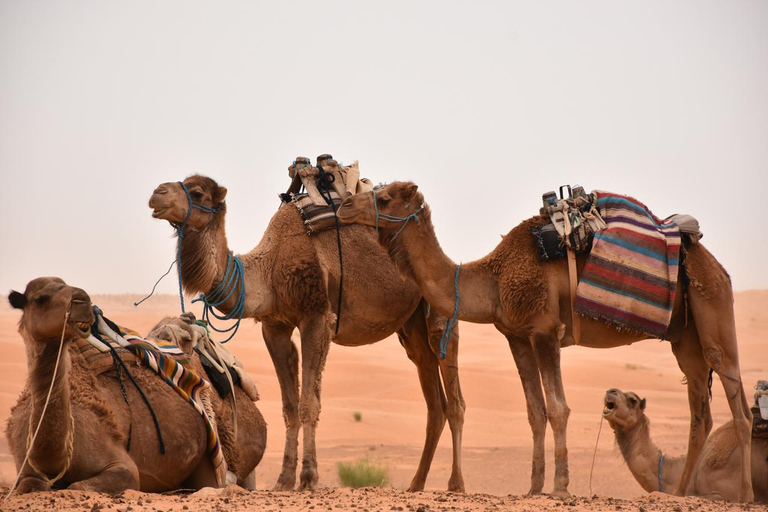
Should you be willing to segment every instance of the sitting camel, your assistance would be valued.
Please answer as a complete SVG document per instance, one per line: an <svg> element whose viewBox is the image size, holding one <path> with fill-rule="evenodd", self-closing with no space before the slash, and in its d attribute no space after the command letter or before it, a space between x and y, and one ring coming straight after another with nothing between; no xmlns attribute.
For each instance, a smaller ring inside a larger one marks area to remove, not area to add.
<svg viewBox="0 0 768 512"><path fill-rule="evenodd" d="M440 313L475 323L493 323L508 340L526 395L528 416L534 441L531 493L541 493L544 480L544 438L547 418L552 426L555 442L555 495L566 495L569 481L566 434L569 410L565 397L560 367L560 347L574 344L567 260L563 259L545 262L539 262L531 228L549 223L549 217L538 216L525 221L510 231L490 254L479 260L459 267L444 254L435 236L430 209L414 183L394 182L375 191L348 197L337 212L342 222L377 226L380 237L401 272L417 282L425 299ZM728 273L700 243L688 248L684 264L685 274L690 280L685 305L682 278L677 283L678 291L672 315L674 324L683 326L681 335L670 345L687 380L691 417L688 456L676 494L683 494L690 481L695 463L712 425L708 396L708 378L710 367L720 376L729 401L742 460L739 500L751 502L752 494L749 447L751 416L741 380L736 339L732 292ZM603 348L627 345L648 337L621 331L599 321L581 318L582 345ZM586 255L580 254L576 262L580 272L584 267Z"/></svg>
<svg viewBox="0 0 768 512"><path fill-rule="evenodd" d="M631 472L642 488L648 492L658 491L669 493L677 487L683 471L686 456L672 457L666 456L653 442L650 436L650 421L645 413L646 401L633 392L623 392L617 389L610 389L605 394L603 416L614 431L617 444ZM713 431L706 441L694 470L687 494L716 500L737 501L739 497L741 460L733 420ZM768 504L768 439L752 437L751 458L752 484L756 502Z"/></svg>
<svg viewBox="0 0 768 512"><path fill-rule="evenodd" d="M320 395L322 373L331 341L346 346L359 346L377 342L396 332L409 358L416 366L427 409L426 438L418 469L409 487L411 491L422 490L447 416L453 440L453 465L447 489L463 493L464 484L460 466L460 453L465 405L459 384L457 358L458 333L454 330L446 359L436 356L445 320L434 312L430 315L413 280L403 279L379 243L374 230L361 226L347 226L340 232L344 267L343 294L340 325L335 333L341 276L336 231L323 231L309 237L297 208L289 204L281 206L272 218L260 243L250 253L233 257L228 247L225 226L227 189L208 177L194 175L181 182L164 183L158 186L148 202L154 218L166 220L177 229L181 284L187 294L203 293L210 297L236 279L239 284L215 307L226 316L241 307L239 317L260 320L265 342L276 371L281 390L286 433L283 463L275 490L291 490L296 484L299 427L303 430L303 454L300 489L315 489L318 481L315 436L321 406ZM290 334L298 327L301 337L301 387L299 383L299 355ZM231 277L233 265L241 269L241 274Z"/></svg>
<svg viewBox="0 0 768 512"><path fill-rule="evenodd" d="M148 492L161 492L181 488L199 488L218 485L207 444L206 427L200 414L153 371L144 365L130 365L130 373L148 398L160 429L158 434L153 418L136 389L125 377L118 379L117 372L96 374L76 345L89 336L94 318L90 297L81 289L69 286L60 278L44 277L29 282L24 293L12 292L8 298L12 306L24 311L18 328L26 344L29 371L26 385L11 413L6 430L6 437L20 475L17 491L21 493L67 487L73 489L112 493L134 488ZM265 439L265 425L259 413L246 415L248 425L258 425L245 445L254 445L242 451L233 469L239 474L249 475L262 456ZM32 438L42 416L43 420L33 444ZM158 436L163 434L164 450ZM50 398L43 414L50 388Z"/></svg>

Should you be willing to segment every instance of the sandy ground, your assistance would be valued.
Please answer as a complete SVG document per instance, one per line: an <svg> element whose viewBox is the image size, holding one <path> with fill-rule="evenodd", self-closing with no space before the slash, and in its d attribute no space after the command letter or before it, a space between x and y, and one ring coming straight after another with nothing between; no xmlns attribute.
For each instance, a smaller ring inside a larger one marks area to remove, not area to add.
<svg viewBox="0 0 768 512"><path fill-rule="evenodd" d="M574 347L563 350L562 367L571 414L568 432L571 500L521 496L528 490L532 447L523 393L506 340L491 326L461 323L460 376L467 405L462 460L467 496L445 493L451 465L451 443L446 426L423 493L404 493L415 471L424 438L426 413L415 371L395 337L361 348L332 347L324 375L323 406L317 438L321 490L311 493L270 492L281 467L284 432L278 384L258 326L247 320L229 346L255 378L262 398L258 404L269 425L267 451L257 471L257 493L247 493L235 487L220 490L206 489L195 494L151 495L129 492L119 498L69 490L0 500L0 510L125 511L236 510L401 510L421 512L444 510L559 510L566 506L576 510L758 510L759 506L717 505L693 498L682 499L643 491L632 477L614 444L612 433L605 423L597 447L596 461L590 489L590 467L597 437L604 390L615 386L647 397L654 441L671 456L685 452L689 418L685 385L667 342L647 341L628 347L605 350ZM737 292L735 305L743 381L749 386L768 375L764 336L768 329L768 290ZM20 315L3 301L0 307L0 419L3 425L25 382L26 363L23 344L15 328ZM111 319L144 333L165 314L178 314L178 297L158 296L136 309L131 296L94 296L94 300ZM338 488L337 463L366 456L389 466L391 484L383 490ZM4 436L0 441L0 485L5 495L15 476L15 469ZM716 377L712 405L715 427L731 417L719 381ZM552 435L548 430L546 491L552 490Z"/></svg>

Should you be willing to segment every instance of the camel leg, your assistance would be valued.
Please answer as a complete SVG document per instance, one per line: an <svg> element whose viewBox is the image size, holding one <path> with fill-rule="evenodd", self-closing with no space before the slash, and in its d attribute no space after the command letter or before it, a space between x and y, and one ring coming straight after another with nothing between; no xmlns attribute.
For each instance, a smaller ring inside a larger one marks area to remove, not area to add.
<svg viewBox="0 0 768 512"><path fill-rule="evenodd" d="M752 416L742 382L739 363L732 295L730 288L712 299L705 299L695 288L691 287L689 293L690 304L705 359L709 365L719 375L732 414L741 457L741 482L739 494L740 501L749 502L754 500L754 492L752 486L751 463L751 436Z"/></svg>
<svg viewBox="0 0 768 512"><path fill-rule="evenodd" d="M303 431L303 454L299 490L314 490L318 482L318 477L316 451L316 430L321 408L321 380L330 344L330 331L327 318L323 315L314 317L302 321L299 326L301 337L302 381L299 408L299 417Z"/></svg>
<svg viewBox="0 0 768 512"><path fill-rule="evenodd" d="M448 485L448 490L455 492L465 492L465 488L461 468L461 453L464 419L466 407L460 385L458 365L459 326L455 325L452 330L450 339L447 346L445 360L440 357L440 343L448 320L436 312L431 312L430 316L426 317L427 328L429 335L429 344L439 365L444 389L447 401L442 403L447 406L445 410L452 435L453 458L451 474Z"/></svg>
<svg viewBox="0 0 768 512"><path fill-rule="evenodd" d="M541 494L544 486L545 470L545 439L547 419L547 413L537 361L530 342L526 339L508 335L507 339L515 361L522 384L526 400L528 420L533 434L533 446L531 484L529 494L534 495Z"/></svg>
<svg viewBox="0 0 768 512"><path fill-rule="evenodd" d="M298 351L291 338L293 327L288 325L265 320L262 324L263 337L274 366L280 387L283 407L283 414L286 431L285 445L282 469L275 486L273 490L292 490L296 482L296 472L298 461L298 434L300 426L299 411Z"/></svg>
<svg viewBox="0 0 768 512"><path fill-rule="evenodd" d="M709 366L703 356L695 326L691 324L683 330L680 340L672 344L672 350L677 360L678 365L683 372L687 383L688 400L691 413L687 454L682 475L677 489L673 491L676 495L685 496L690 485L693 473L700 454L713 425L708 394L708 380Z"/></svg>
<svg viewBox="0 0 768 512"><path fill-rule="evenodd" d="M422 310L418 308L405 324L397 332L400 341L406 351L407 356L416 366L420 384L427 407L427 422L425 443L417 470L408 489L411 492L423 490L439 439L445 424L446 399L441 385L438 365L429 345L427 330Z"/></svg>
<svg viewBox="0 0 768 512"><path fill-rule="evenodd" d="M138 490L140 486L138 469L134 461L126 455L123 460L110 466L100 473L91 478L73 483L68 488L72 490L76 490L109 493L118 493L128 489Z"/></svg>
<svg viewBox="0 0 768 512"><path fill-rule="evenodd" d="M547 405L546 409L548 418L553 431L555 444L555 474L553 495L565 497L570 495L567 489L569 482L568 456L566 440L567 426L570 410L566 401L560 366L560 346L556 327L551 328L535 329L531 341L537 361L546 397Z"/></svg>

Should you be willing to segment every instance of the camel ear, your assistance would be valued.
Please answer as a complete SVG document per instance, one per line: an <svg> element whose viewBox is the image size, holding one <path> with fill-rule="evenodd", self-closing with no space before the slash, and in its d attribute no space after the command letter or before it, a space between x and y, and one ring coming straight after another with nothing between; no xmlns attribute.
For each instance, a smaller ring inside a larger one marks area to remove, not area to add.
<svg viewBox="0 0 768 512"><path fill-rule="evenodd" d="M415 195L418 189L418 185L414 184L411 184L406 187L404 195L407 201L410 201Z"/></svg>
<svg viewBox="0 0 768 512"><path fill-rule="evenodd" d="M193 312L186 312L181 315L180 314L180 319L186 323L191 325L195 323L196 322L196 318Z"/></svg>
<svg viewBox="0 0 768 512"><path fill-rule="evenodd" d="M643 410L646 408L646 400L644 397L640 402L640 409Z"/></svg>
<svg viewBox="0 0 768 512"><path fill-rule="evenodd" d="M217 205L221 204L225 200L227 193L227 188L222 186L219 186L215 193L214 202Z"/></svg>
<svg viewBox="0 0 768 512"><path fill-rule="evenodd" d="M24 309L27 303L27 299L25 295L19 292L15 291L11 291L8 297L9 301L13 308L20 309Z"/></svg>

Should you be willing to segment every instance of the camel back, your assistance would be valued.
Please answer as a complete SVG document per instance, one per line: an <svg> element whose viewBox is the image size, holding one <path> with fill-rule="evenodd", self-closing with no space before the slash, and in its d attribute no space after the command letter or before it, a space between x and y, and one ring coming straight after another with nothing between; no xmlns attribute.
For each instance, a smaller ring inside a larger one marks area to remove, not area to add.
<svg viewBox="0 0 768 512"><path fill-rule="evenodd" d="M662 220L658 218L642 203L632 197L601 191L584 194L582 187L576 187L568 198L559 199L552 192L545 194L543 212L551 218L553 227L548 232L543 228L533 234L539 248L539 257L543 261L562 255L546 252L545 238L552 244L552 231L557 232L558 252L564 255L569 251L588 253L586 264L578 279L573 310L581 316L601 320L619 329L663 339L669 326L677 285L682 231L678 221L684 224L688 243L695 243L701 237L696 220L689 216L675 216Z"/></svg>
<svg viewBox="0 0 768 512"><path fill-rule="evenodd" d="M317 157L317 165L313 167L308 158L298 157L288 169L292 182L287 192L280 195L281 201L285 203L292 203L298 210L304 221L308 235L312 235L316 233L336 226L335 213L343 200L354 194L373 190L373 185L369 179L360 179L359 165L357 161L348 166L339 165L330 155L324 154ZM301 193L302 188L307 192Z"/></svg>

